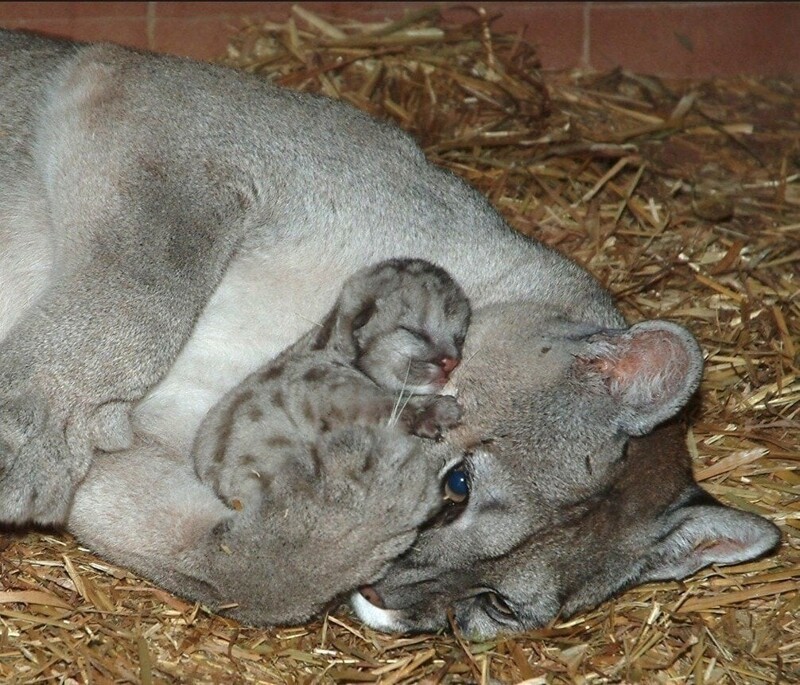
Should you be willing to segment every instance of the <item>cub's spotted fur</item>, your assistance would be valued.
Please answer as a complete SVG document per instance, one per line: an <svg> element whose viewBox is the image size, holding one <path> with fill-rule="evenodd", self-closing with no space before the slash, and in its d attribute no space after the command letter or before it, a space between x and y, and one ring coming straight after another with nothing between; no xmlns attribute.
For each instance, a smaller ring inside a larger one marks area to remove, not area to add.
<svg viewBox="0 0 800 685"><path fill-rule="evenodd" d="M457 283L441 268L419 259L393 259L356 273L344 285L337 302L318 330L312 330L271 362L249 376L211 410L201 426L193 451L197 473L228 503L237 507L261 491L265 478L287 460L306 462L310 480L319 474L325 435L350 425L370 426L397 420L405 430L421 437L438 438L442 431L457 424L461 412L453 397L428 394L441 389L460 360L470 316L470 304Z"/></svg>

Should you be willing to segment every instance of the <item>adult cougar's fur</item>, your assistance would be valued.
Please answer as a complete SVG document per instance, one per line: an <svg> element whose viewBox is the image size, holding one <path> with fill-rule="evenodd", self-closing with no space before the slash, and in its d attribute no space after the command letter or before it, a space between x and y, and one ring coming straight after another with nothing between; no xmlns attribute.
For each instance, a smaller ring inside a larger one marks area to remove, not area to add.
<svg viewBox="0 0 800 685"><path fill-rule="evenodd" d="M445 627L448 608L467 631L482 633L522 629L599 602L625 586L651 579L681 577L708 563L732 563L760 554L777 543L775 528L759 517L718 505L692 482L683 450L663 448L664 437L645 435L679 411L698 384L702 356L690 335L678 326L652 320L628 328L607 294L588 274L563 256L512 231L486 200L457 177L428 163L408 135L333 100L281 90L256 77L228 69L106 45L81 45L0 31L0 521L66 524L94 549L186 596L215 605L238 603L232 614L257 624L301 620L341 593L366 585L353 601L360 616L374 626L395 630ZM330 308L345 278L366 265L395 256L424 257L445 267L463 287L475 310L461 365L452 376L465 410L464 424L440 444L375 430L333 435L315 486L286 473L279 493L256 510L231 511L194 476L187 454L204 413L228 390L302 334ZM463 456L463 502L441 511L440 482L451 471L453 450Z"/></svg>

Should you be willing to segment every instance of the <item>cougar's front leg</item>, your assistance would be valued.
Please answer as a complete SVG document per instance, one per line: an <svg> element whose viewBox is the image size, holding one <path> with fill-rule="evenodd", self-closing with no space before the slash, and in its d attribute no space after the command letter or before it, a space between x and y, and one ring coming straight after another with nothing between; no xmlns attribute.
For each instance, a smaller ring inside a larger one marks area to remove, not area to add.
<svg viewBox="0 0 800 685"><path fill-rule="evenodd" d="M242 234L247 203L235 189L237 178L220 160L215 166L189 157L175 138L178 133L158 124L146 131L126 119L112 99L72 97L74 88L56 99L35 147L37 179L30 181L46 197L56 265L48 288L0 342L0 522L62 523L74 489L90 465L93 444L103 447L122 442L129 433L118 425L101 425L126 421L125 404L139 399L166 373L220 279ZM191 153L213 157L213 149Z"/></svg>
<svg viewBox="0 0 800 685"><path fill-rule="evenodd" d="M53 523L62 521L74 486L82 478L90 462L92 447L90 437L103 430L95 424L104 407L137 400L163 375L182 345L218 277L211 268L206 278L194 279L178 265L146 254L140 263L129 247L114 241L98 249L87 263L50 288L36 306L12 330L0 346L0 519L7 521ZM106 249L117 250L117 255L106 254ZM110 426L109 431L118 432L118 427ZM124 421L124 412L115 417Z"/></svg>

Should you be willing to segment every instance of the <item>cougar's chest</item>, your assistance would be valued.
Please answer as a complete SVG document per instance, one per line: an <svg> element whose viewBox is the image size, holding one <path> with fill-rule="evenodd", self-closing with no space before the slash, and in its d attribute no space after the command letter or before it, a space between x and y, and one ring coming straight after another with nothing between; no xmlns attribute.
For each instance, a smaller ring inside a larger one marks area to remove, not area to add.
<svg viewBox="0 0 800 685"><path fill-rule="evenodd" d="M267 251L240 256L231 266L201 315L194 331L165 378L140 402L135 411L135 423L140 430L159 435L178 449L187 449L203 416L227 391L319 322L334 300L343 280L349 275L349 270L333 262L321 260L312 248L301 247L278 255Z"/></svg>

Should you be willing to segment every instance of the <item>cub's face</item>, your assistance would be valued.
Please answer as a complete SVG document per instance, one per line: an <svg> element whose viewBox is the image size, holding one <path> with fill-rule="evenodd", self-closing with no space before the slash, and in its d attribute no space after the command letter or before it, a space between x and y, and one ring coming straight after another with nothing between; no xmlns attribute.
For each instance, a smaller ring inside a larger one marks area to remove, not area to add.
<svg viewBox="0 0 800 685"><path fill-rule="evenodd" d="M761 554L776 544L776 528L761 518L721 506L694 484L682 425L663 423L678 412L697 386L701 365L700 351L687 333L670 324L648 322L624 331L606 332L543 317L539 312L515 308L476 312L464 351L467 360L452 376L465 411L463 424L447 437L465 456L442 482L443 510L423 528L411 550L393 562L381 580L353 595L353 606L362 620L376 628L395 632L447 629L450 616L469 635L490 635L539 627L554 618L595 606L620 590L651 579L682 577L709 563L733 563Z"/></svg>
<svg viewBox="0 0 800 685"><path fill-rule="evenodd" d="M355 364L379 385L391 391L418 394L433 394L439 392L449 380L450 374L461 361L465 332L465 327L459 318L446 316L441 307L429 307L425 317L416 315L410 310L399 312L399 317L393 320L390 325L380 325L379 319L359 336L359 346L361 351ZM380 312L379 317L390 319L393 309L400 309L379 300L376 304Z"/></svg>
<svg viewBox="0 0 800 685"><path fill-rule="evenodd" d="M450 375L460 362L471 313L469 302L461 289L444 270L421 260L392 260L377 269L373 280L377 282L353 326L353 336L356 346L356 366L381 386L392 391L419 394L431 394L439 392L449 380Z"/></svg>

